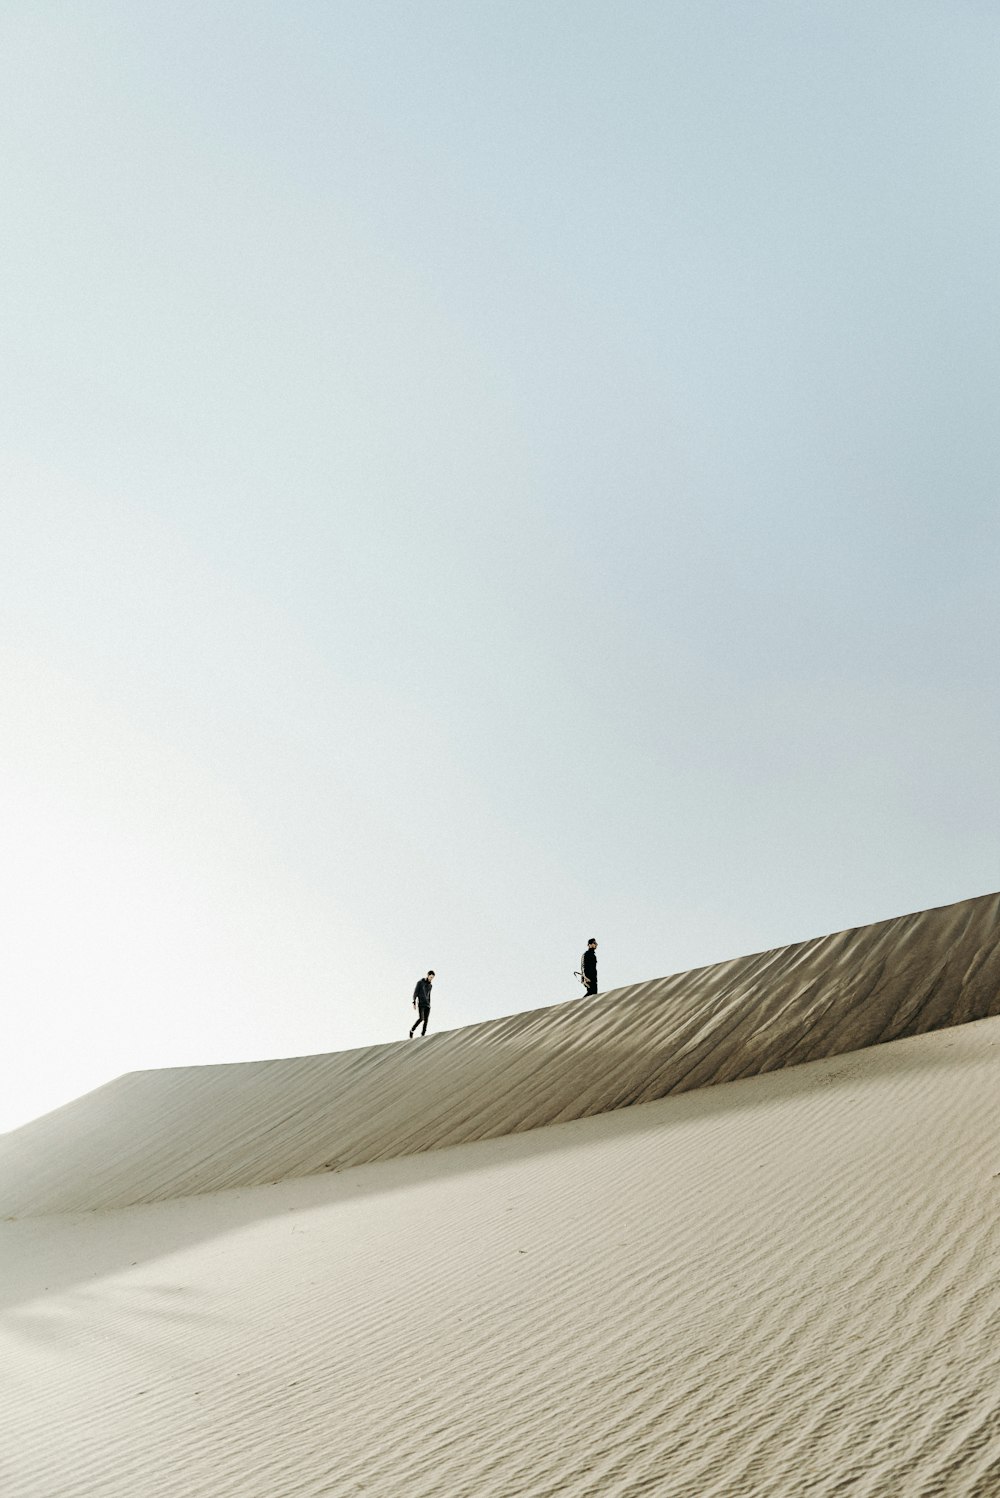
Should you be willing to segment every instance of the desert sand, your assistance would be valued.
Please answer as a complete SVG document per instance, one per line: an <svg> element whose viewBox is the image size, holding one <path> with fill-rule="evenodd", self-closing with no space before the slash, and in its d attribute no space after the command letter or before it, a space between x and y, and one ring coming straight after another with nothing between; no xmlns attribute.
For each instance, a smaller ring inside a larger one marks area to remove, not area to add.
<svg viewBox="0 0 1000 1498"><path fill-rule="evenodd" d="M271 1498L329 1495L789 1495L1000 1495L1000 897L993 895L449 1034L339 1055L128 1076L0 1141L0 1240L4 1395L0 1483L5 1498L135 1498L139 1495Z"/></svg>

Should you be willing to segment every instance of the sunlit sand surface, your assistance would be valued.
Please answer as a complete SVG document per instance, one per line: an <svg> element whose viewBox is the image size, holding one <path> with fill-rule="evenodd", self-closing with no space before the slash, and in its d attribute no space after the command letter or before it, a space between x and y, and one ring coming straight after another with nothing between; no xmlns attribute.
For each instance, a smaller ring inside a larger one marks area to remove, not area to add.
<svg viewBox="0 0 1000 1498"><path fill-rule="evenodd" d="M989 896L598 997L414 1042L331 1056L130 1076L0 1141L4 1401L0 1482L5 1498L382 1495L789 1495L1000 1495L1000 1016L1000 956L1000 897Z"/></svg>

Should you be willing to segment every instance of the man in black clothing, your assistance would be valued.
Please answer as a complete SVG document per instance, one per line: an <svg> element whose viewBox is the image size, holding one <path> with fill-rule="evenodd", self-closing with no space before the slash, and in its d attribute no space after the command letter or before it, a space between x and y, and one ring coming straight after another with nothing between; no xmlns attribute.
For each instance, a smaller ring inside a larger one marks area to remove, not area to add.
<svg viewBox="0 0 1000 1498"><path fill-rule="evenodd" d="M421 1035L425 1035L430 1011L431 988L435 975L434 971L430 970L425 977L418 981L414 990L413 1001L414 1006L418 1011L418 1016L409 1033L409 1038L413 1038L414 1033L422 1021Z"/></svg>
<svg viewBox="0 0 1000 1498"><path fill-rule="evenodd" d="M597 984L597 942L596 938L590 938L581 959L581 970L585 985L586 996L596 995L598 991Z"/></svg>

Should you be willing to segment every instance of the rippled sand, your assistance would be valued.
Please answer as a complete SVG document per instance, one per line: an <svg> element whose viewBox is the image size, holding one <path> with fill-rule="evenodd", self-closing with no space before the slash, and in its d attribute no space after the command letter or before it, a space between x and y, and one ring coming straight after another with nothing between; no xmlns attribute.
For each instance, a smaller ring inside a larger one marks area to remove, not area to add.
<svg viewBox="0 0 1000 1498"><path fill-rule="evenodd" d="M991 896L548 1010L415 1042L328 1057L128 1077L0 1142L0 1244L4 1396L0 1483L5 1498L162 1495L296 1498L300 1495L763 1495L1000 1495L1000 1017L1000 964L1000 900Z"/></svg>

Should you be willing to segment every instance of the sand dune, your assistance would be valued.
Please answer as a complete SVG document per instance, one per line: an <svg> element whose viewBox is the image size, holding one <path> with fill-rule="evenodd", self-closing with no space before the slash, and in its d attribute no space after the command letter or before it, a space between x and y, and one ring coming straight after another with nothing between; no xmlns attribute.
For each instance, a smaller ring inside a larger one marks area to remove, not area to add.
<svg viewBox="0 0 1000 1498"><path fill-rule="evenodd" d="M989 1020L589 1119L278 1185L79 1216L37 1218L0 1225L9 1306L0 1320L6 1392L0 1460L4 1498L356 1498L486 1498L669 1495L673 1498L991 1497L1000 1491L1000 1179L997 1114L1000 1020Z"/></svg>
<svg viewBox="0 0 1000 1498"><path fill-rule="evenodd" d="M405 1043L308 1058L132 1074L0 1140L0 1216L110 1208L267 1183L537 1128L741 1078L1000 1013L1000 895L993 894L550 1008Z"/></svg>
<svg viewBox="0 0 1000 1498"><path fill-rule="evenodd" d="M1000 1017L957 1023L997 1004L997 898L992 896L545 1012L428 1041L335 1057L126 1079L11 1137L0 1171L8 1201L74 1199L89 1209L0 1222L0 1353L5 1383L0 1482L4 1498L514 1498L840 1498L993 1498L1000 1493ZM308 1176L310 1099L337 1148L386 1158ZM285 1165L280 1182L206 1193L206 1181L259 1174L254 1152ZM162 1201L93 1211L108 1196L148 1192ZM424 1069L434 1056L452 1094L433 1101ZM531 1037L541 1033L554 1096L547 1098ZM416 1154L404 1126L408 1107L421 1128ZM363 1109L366 1077L374 1083L378 1111ZM626 1107L657 1089L685 1093Z"/></svg>

